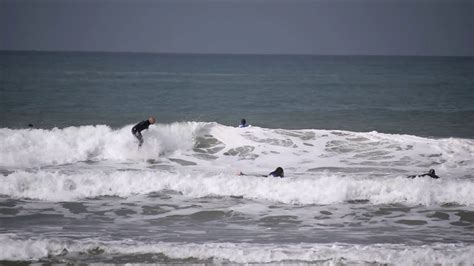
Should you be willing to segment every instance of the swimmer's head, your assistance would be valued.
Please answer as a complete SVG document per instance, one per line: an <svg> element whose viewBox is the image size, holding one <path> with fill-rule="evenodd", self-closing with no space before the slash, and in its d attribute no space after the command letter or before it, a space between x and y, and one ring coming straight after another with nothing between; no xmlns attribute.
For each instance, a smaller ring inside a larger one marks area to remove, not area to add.
<svg viewBox="0 0 474 266"><path fill-rule="evenodd" d="M245 118L241 119L241 125L245 125L246 124L246 120L244 119Z"/></svg>
<svg viewBox="0 0 474 266"><path fill-rule="evenodd" d="M156 121L154 117L149 117L148 120L150 123L150 124L154 124Z"/></svg>
<svg viewBox="0 0 474 266"><path fill-rule="evenodd" d="M434 175L435 174L435 170L434 169L430 169L428 173L431 175Z"/></svg>
<svg viewBox="0 0 474 266"><path fill-rule="evenodd" d="M282 168L281 167L277 167L273 173L274 176L277 177L284 177L284 172Z"/></svg>

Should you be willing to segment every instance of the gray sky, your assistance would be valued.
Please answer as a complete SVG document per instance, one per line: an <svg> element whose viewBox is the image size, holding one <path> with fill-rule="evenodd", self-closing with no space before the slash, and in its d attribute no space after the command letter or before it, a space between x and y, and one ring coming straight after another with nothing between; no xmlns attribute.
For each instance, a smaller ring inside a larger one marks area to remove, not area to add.
<svg viewBox="0 0 474 266"><path fill-rule="evenodd" d="M418 55L465 55L474 56L474 0L262 0L211 0L159 0L155 1L133 0L0 0L0 50L119 51L142 52L208 53L313 54Z"/></svg>

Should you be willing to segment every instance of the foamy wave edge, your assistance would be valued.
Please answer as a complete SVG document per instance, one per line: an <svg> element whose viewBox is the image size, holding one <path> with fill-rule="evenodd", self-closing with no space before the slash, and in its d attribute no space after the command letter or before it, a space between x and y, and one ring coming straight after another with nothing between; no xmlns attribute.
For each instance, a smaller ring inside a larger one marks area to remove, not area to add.
<svg viewBox="0 0 474 266"><path fill-rule="evenodd" d="M447 203L454 203L462 205L474 205L474 182L464 179L448 179L438 180L427 178L421 178L413 180L402 177L371 179L361 179L354 177L342 177L329 174L317 176L286 178L268 178L249 176L241 176L218 173L213 175L184 173L171 173L160 171L115 171L111 172L95 171L73 174L65 174L40 170L34 173L22 171L18 171L5 176L0 179L0 194L15 198L28 198L52 201L73 201L79 199L103 196L111 196L128 197L139 194L144 195L165 190L170 190L178 192L185 196L196 198L211 196L240 196L250 199L266 200L291 204L327 204L340 203L353 200L367 200L374 204L402 203L412 205L435 205Z"/></svg>
<svg viewBox="0 0 474 266"><path fill-rule="evenodd" d="M248 131L223 125L213 122L176 122L171 124L157 124L144 133L146 145L138 152L137 147L138 141L130 133L131 125L117 129L113 129L106 125L87 126L46 129L16 129L0 128L0 168L11 169L17 169L65 164L91 160L96 161L104 160L121 161L144 161L148 159L158 159L161 154L167 154L177 151L187 151L192 150L196 137L211 133L225 145L226 150L245 145L259 146L265 141L270 141L264 151L268 153L287 144L291 146L291 139L296 140L303 146L308 144L294 135L308 134L322 138L334 133L328 140L341 141L341 135L349 135L353 138L365 138L375 141L391 142L404 146L420 145L421 149L429 149L429 152L446 154L445 160L457 167L458 161L465 165L470 165L474 154L474 140L453 138L445 139L432 139L406 135L387 134L374 132L360 132L321 130L313 129L291 130L269 129L253 127ZM315 146L311 149L323 150L324 146Z"/></svg>
<svg viewBox="0 0 474 266"><path fill-rule="evenodd" d="M0 249L4 251L0 253L0 260L7 261L37 261L49 257L59 257L65 254L80 253L84 256L97 256L97 253L113 256L148 254L162 254L171 259L187 259L192 258L202 260L209 260L213 262L254 263L303 262L330 265L341 263L371 263L407 265L424 263L435 264L464 264L469 265L474 263L474 246L462 244L446 244L438 243L429 245L415 246L396 244L354 245L338 243L334 244L283 244L219 243L206 243L202 244L186 243L141 243L130 240L126 241L101 241L91 240L65 241L58 239L31 239L25 240L17 239L11 235L0 235Z"/></svg>

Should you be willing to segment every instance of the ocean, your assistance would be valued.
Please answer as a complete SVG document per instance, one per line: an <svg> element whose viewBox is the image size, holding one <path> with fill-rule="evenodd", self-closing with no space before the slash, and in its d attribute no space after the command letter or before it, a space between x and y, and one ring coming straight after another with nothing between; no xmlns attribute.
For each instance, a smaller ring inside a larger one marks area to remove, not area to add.
<svg viewBox="0 0 474 266"><path fill-rule="evenodd" d="M353 265L474 264L474 81L474 57L328 56L290 55L218 55L68 52L2 52L0 56L0 263L69 263L246 264ZM130 128L151 116L158 122L143 132L144 144L140 150ZM277 167L284 168L285 178L263 177ZM432 168L440 178L420 177L411 179L406 176L426 173ZM251 127L237 128L242 117Z"/></svg>

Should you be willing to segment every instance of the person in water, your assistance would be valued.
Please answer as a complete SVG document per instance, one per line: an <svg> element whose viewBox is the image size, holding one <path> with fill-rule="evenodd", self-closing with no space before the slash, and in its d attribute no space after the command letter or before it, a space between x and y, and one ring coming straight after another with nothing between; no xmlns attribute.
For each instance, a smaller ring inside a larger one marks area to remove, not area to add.
<svg viewBox="0 0 474 266"><path fill-rule="evenodd" d="M278 177L283 178L284 176L284 172L283 168L279 167L278 166L275 170L267 175L257 175L255 176L268 177ZM238 174L243 176L248 175L253 175L251 174L245 174L242 172L241 172Z"/></svg>
<svg viewBox="0 0 474 266"><path fill-rule="evenodd" d="M438 179L440 177L435 174L435 170L434 169L430 169L429 172L421 175L414 175L408 176L408 178L412 178L412 179L417 177L421 177L428 176L434 179Z"/></svg>
<svg viewBox="0 0 474 266"><path fill-rule="evenodd" d="M249 127L248 126L248 124L247 124L245 119L243 118L242 117L240 124L239 123L239 128Z"/></svg>
<svg viewBox="0 0 474 266"><path fill-rule="evenodd" d="M284 172L282 168L281 167L277 167L274 171L268 174L268 176L277 177L283 178L284 176Z"/></svg>
<svg viewBox="0 0 474 266"><path fill-rule="evenodd" d="M152 124L154 124L156 120L155 119L154 117L149 117L148 119L137 124L133 127L131 131L134 136L138 139L139 143L139 148L141 147L144 141L141 133L144 129L148 129L148 127Z"/></svg>

